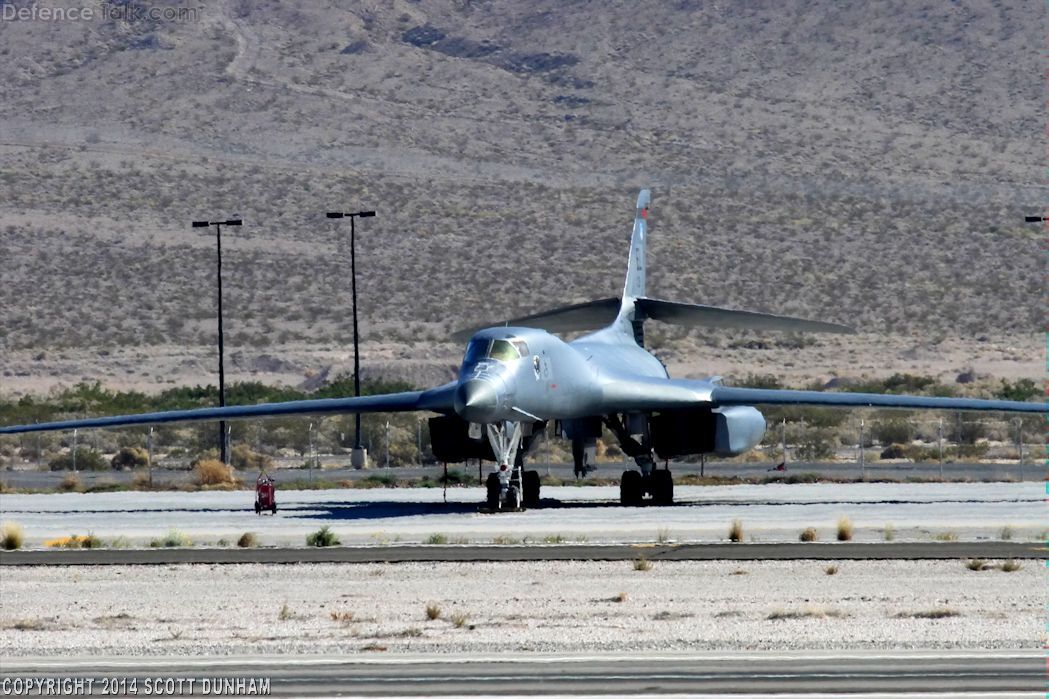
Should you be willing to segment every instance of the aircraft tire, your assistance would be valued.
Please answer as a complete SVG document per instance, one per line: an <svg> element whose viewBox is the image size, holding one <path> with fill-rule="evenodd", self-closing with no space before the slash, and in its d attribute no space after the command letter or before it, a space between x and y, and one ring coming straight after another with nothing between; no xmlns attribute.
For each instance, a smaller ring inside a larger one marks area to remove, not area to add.
<svg viewBox="0 0 1049 699"><path fill-rule="evenodd" d="M651 484L653 499L657 505L669 505L673 504L673 496L674 486L671 471L664 469L653 471L651 475Z"/></svg>
<svg viewBox="0 0 1049 699"><path fill-rule="evenodd" d="M486 500L488 508L494 510L499 509L499 500L501 487L499 477L496 473L490 473L487 478L486 483Z"/></svg>
<svg viewBox="0 0 1049 699"><path fill-rule="evenodd" d="M523 471L523 504L527 507L535 507L539 506L541 485L539 472L534 470Z"/></svg>
<svg viewBox="0 0 1049 699"><path fill-rule="evenodd" d="M625 506L640 506L642 503L643 492L642 491L642 474L637 471L629 470L623 472L620 484L620 496L621 504Z"/></svg>

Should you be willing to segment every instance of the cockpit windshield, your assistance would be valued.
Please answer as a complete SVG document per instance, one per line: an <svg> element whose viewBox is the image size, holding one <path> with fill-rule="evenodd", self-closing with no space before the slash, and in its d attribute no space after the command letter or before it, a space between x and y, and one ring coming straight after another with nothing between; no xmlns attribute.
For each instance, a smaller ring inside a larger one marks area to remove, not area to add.
<svg viewBox="0 0 1049 699"><path fill-rule="evenodd" d="M492 340L486 339L473 339L469 344L466 351L463 362L464 366L470 366L485 358Z"/></svg>
<svg viewBox="0 0 1049 699"><path fill-rule="evenodd" d="M527 345L523 341L498 339L492 340L479 338L471 341L468 346L463 361L464 366L469 366L487 358L502 362L507 362L515 360L528 353Z"/></svg>
<svg viewBox="0 0 1049 699"><path fill-rule="evenodd" d="M514 344L507 340L494 340L488 354L490 358L498 361L507 362L520 358L520 354Z"/></svg>

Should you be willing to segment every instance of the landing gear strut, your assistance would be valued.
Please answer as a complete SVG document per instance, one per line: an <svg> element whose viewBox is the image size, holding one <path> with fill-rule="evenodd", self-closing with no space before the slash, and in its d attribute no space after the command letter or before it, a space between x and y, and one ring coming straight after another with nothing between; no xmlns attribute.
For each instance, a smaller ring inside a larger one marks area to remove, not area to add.
<svg viewBox="0 0 1049 699"><path fill-rule="evenodd" d="M523 471L524 453L522 446L522 424L518 422L507 422L487 425L487 435L498 464L498 470L490 474L486 481L486 499L488 509L494 511L511 509L515 510L538 506L540 499L540 477L537 471Z"/></svg>

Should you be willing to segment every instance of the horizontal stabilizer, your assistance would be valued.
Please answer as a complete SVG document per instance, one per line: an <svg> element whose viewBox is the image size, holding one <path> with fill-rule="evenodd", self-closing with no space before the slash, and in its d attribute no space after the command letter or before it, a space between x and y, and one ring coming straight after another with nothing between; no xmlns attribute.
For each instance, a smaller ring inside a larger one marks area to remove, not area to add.
<svg viewBox="0 0 1049 699"><path fill-rule="evenodd" d="M816 333L835 333L854 334L855 330L849 326L785 316L708 306L673 302L646 298L636 299L634 304L640 316L665 323L690 327L717 327L758 330Z"/></svg>
<svg viewBox="0 0 1049 699"><path fill-rule="evenodd" d="M468 340L479 330L500 325L536 328L555 333L594 330L607 326L614 322L622 304L619 298L607 298L598 300L561 307L539 313L457 331L452 336L452 340L459 342Z"/></svg>

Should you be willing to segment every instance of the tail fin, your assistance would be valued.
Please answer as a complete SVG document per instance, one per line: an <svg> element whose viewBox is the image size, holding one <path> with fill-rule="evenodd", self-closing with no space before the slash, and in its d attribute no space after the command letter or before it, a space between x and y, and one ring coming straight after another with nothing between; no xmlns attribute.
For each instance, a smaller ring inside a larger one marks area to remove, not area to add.
<svg viewBox="0 0 1049 699"><path fill-rule="evenodd" d="M637 200L636 213L632 234L626 279L623 297L625 303L627 299L644 297L646 292L646 267L647 219L650 203L650 192L647 188L640 192Z"/></svg>
<svg viewBox="0 0 1049 699"><path fill-rule="evenodd" d="M853 329L846 326L791 317L651 299L646 297L646 259L647 217L650 205L650 192L646 189L639 194L631 242L623 299L609 298L562 307L498 323L519 326L543 328L551 332L570 332L604 328L605 337L614 337L644 345L643 323L647 319L688 327L722 327L795 332L854 333ZM497 324L489 324L457 332L452 338L457 340L468 339L475 331Z"/></svg>

